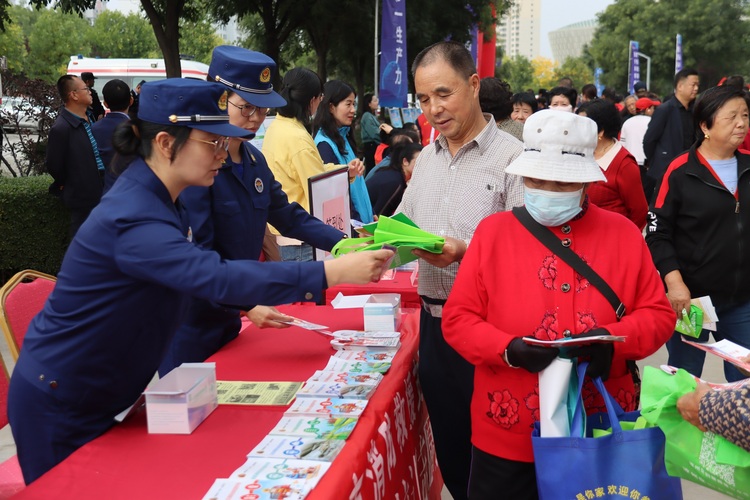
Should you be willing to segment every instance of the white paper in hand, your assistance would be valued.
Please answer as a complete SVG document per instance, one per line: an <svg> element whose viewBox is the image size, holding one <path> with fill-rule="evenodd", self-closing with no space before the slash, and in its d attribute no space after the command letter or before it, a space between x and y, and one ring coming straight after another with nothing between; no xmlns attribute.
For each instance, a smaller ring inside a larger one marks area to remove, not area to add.
<svg viewBox="0 0 750 500"><path fill-rule="evenodd" d="M573 365L572 360L557 357L546 369L539 372L539 399L540 421L540 437L569 437L570 431L570 424L568 416L567 398Z"/></svg>

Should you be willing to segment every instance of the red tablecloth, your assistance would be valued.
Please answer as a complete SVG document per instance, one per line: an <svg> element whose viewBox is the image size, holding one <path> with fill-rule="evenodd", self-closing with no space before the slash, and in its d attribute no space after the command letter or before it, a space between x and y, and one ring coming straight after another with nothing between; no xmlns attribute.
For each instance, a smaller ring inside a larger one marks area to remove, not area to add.
<svg viewBox="0 0 750 500"><path fill-rule="evenodd" d="M401 299L402 307L409 308L421 308L420 298L417 291L417 287L411 284L411 271L397 271L393 280L382 280L377 283L371 283L364 285L345 284L326 289L326 304L330 304L333 299L341 292L346 296L353 295L360 295L376 293L397 293L401 295Z"/></svg>
<svg viewBox="0 0 750 500"><path fill-rule="evenodd" d="M20 493L16 498L134 499L200 499L216 478L227 477L244 462L247 452L265 436L281 417L287 407L254 407L221 405L190 435L153 435L147 433L145 412L141 412L80 449ZM429 424L416 379L416 356L418 341L418 314L409 310L402 324L402 346L390 370L377 389L344 448L308 499L312 500L440 498L442 483L437 467ZM239 337L208 360L216 362L217 380L302 381L325 365L333 350L324 336L295 327L279 330L260 330L250 325ZM361 310L334 310L330 307L287 306L279 309L297 317L330 326L332 330L364 328Z"/></svg>

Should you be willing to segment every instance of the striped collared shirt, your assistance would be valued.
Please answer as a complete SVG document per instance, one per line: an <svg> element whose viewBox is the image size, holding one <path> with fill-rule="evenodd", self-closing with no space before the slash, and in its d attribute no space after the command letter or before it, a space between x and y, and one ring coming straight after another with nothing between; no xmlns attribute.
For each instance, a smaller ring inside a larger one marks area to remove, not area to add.
<svg viewBox="0 0 750 500"><path fill-rule="evenodd" d="M469 242L480 221L491 214L523 205L523 181L521 176L505 175L505 169L523 150L522 143L510 135L498 129L492 116L485 114L488 123L475 138L462 146L452 157L446 139L442 136L423 150L417 158L412 177L397 212L401 211L415 222L420 228L440 236L448 236ZM446 299L453 285L459 264L455 262L444 268L438 268L421 261L420 265L419 294L436 299Z"/></svg>

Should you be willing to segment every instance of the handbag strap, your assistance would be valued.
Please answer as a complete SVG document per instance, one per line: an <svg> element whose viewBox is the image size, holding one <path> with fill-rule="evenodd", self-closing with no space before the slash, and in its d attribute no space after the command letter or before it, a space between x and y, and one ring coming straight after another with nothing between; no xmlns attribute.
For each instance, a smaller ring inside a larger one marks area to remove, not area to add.
<svg viewBox="0 0 750 500"><path fill-rule="evenodd" d="M618 321L625 315L627 309L614 291L599 274L595 271L572 250L567 246L550 230L533 219L526 208L522 206L513 208L512 213L530 233L534 236L544 245L586 279L607 299L615 311Z"/></svg>

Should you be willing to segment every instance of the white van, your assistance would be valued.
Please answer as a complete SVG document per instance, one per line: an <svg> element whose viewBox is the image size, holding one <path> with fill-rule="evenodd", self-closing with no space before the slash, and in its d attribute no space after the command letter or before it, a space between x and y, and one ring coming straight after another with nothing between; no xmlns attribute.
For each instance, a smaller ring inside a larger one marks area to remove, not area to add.
<svg viewBox="0 0 750 500"><path fill-rule="evenodd" d="M123 80L132 90L141 80L150 81L166 78L165 64L163 59L138 59L114 58L108 59L90 58L79 56L71 56L66 73L79 76L84 72L92 72L96 78L94 87L101 96L102 88L109 80L116 79ZM210 66L199 62L188 60L181 60L182 78L189 78L205 80Z"/></svg>

